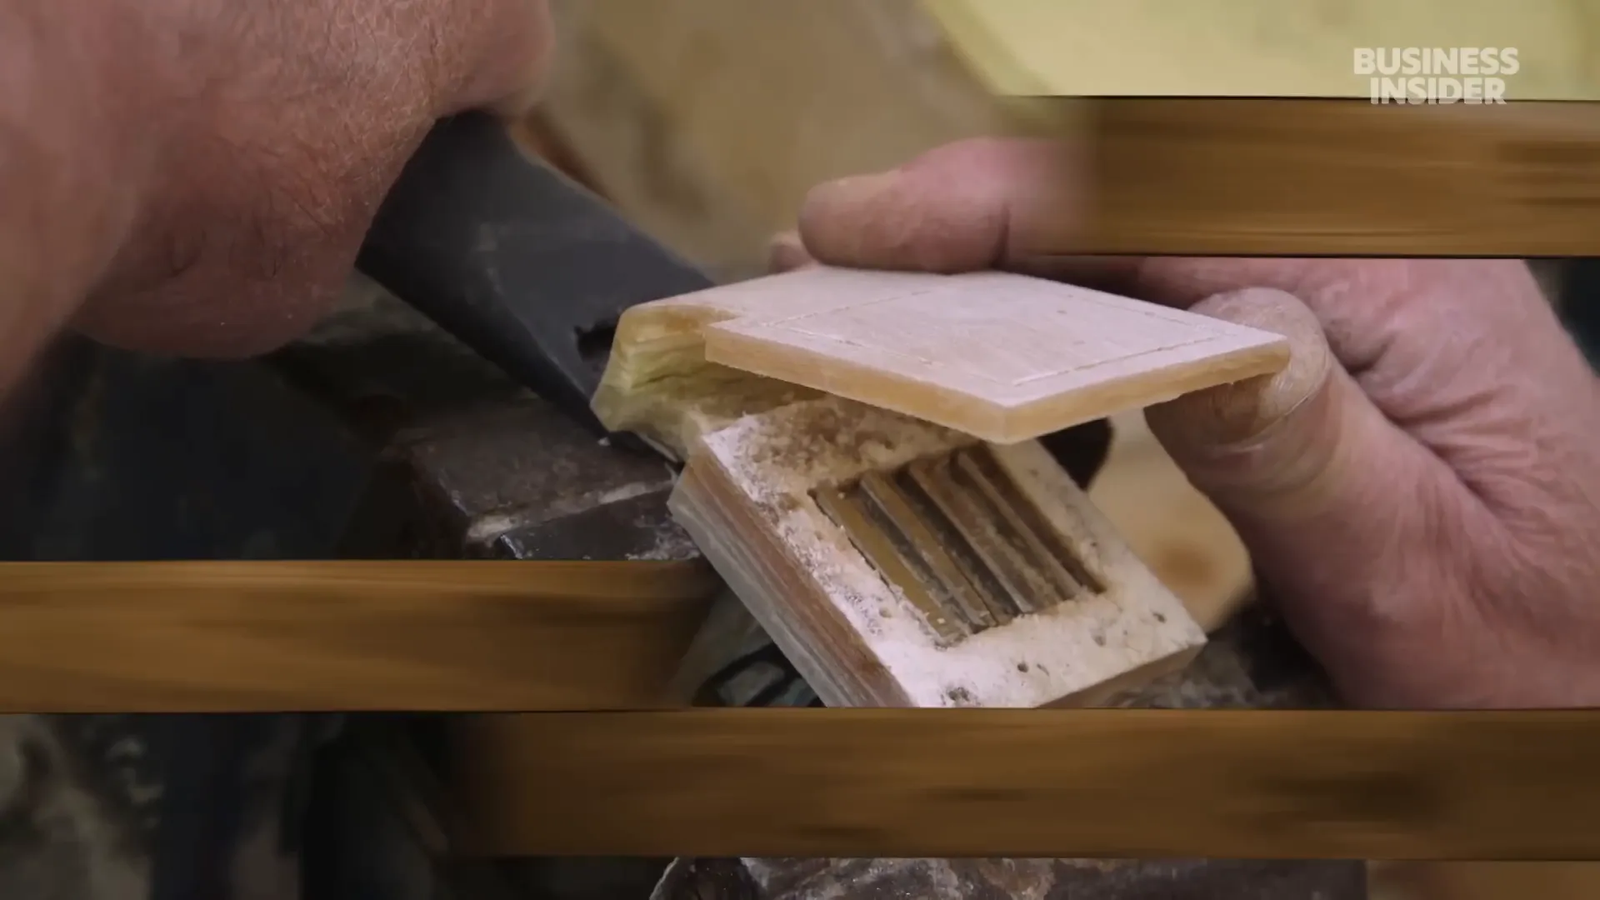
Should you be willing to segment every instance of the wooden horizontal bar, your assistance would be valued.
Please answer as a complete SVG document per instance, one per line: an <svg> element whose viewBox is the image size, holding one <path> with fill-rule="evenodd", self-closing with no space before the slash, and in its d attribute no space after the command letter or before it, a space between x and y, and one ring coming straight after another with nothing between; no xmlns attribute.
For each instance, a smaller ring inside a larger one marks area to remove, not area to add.
<svg viewBox="0 0 1600 900"><path fill-rule="evenodd" d="M991 88L1001 93L1127 96L1287 96L1367 98L1373 76L1404 79L1408 76L1498 77L1512 100L1600 100L1600 78L1576 36L1593 27L1594 0L1547 0L1526 4L1422 0L1377 4L1342 0L1186 0L1180 14L1162 3L1128 3L1115 0L923 0L948 39ZM1362 73L1355 64L1355 48L1383 48L1386 72Z"/></svg>
<svg viewBox="0 0 1600 900"><path fill-rule="evenodd" d="M462 766L452 779L474 829L466 845L480 854L831 857L1152 857L1569 860L1600 858L1600 711L1489 713L1076 710L815 710L741 709L475 717L462 728Z"/></svg>
<svg viewBox="0 0 1600 900"><path fill-rule="evenodd" d="M661 704L662 690L708 607L719 581L706 565L674 562L340 561L322 562L0 563L0 712L137 712L311 710L487 711L634 708Z"/></svg>
<svg viewBox="0 0 1600 900"><path fill-rule="evenodd" d="M1066 186L1072 195L1052 204L1060 210L1090 209L1055 215L1064 233L1037 241L1039 252L1225 255L1440 256L1542 257L1600 255L1600 103L1512 103L1501 106L1392 106L1353 100L1192 98L1123 98L1086 101L1038 100L1037 115L1058 107L1062 130L1092 147L1088 178Z"/></svg>

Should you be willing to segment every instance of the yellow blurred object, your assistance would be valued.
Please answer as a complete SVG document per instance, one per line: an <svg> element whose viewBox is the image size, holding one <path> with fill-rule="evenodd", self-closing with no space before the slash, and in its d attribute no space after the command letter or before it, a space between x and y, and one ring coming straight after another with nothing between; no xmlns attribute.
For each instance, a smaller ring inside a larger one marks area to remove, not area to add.
<svg viewBox="0 0 1600 900"><path fill-rule="evenodd" d="M1521 4L1495 0L1183 0L923 0L959 49L993 91L1013 95L1121 96L1369 97L1369 76L1354 73L1354 48L1517 48L1519 69L1505 77L1508 100L1600 100L1600 3L1595 0L1553 0Z"/></svg>
<svg viewBox="0 0 1600 900"><path fill-rule="evenodd" d="M1140 411L1113 418L1114 439L1108 459L1090 487L1089 496L1141 559L1179 597L1202 627L1209 632L1222 625L1247 597L1251 584L1251 568L1247 551L1225 517L1187 479L1150 432Z"/></svg>
<svg viewBox="0 0 1600 900"><path fill-rule="evenodd" d="M1445 863L1424 862L1372 863L1369 878L1370 900L1535 900L1592 900L1600 895L1600 863L1459 862Z"/></svg>

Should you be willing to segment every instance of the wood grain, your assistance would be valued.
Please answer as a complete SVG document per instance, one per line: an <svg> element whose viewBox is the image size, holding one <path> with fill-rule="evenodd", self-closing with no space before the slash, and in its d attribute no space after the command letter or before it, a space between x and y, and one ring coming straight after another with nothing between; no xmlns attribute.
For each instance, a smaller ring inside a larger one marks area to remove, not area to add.
<svg viewBox="0 0 1600 900"><path fill-rule="evenodd" d="M1090 198L1061 208L1090 207L1075 216L1057 212L1052 219L1057 233L1036 235L1036 245L1101 253L1153 253L1206 255L1577 256L1600 253L1600 103L1525 103L1494 107L1380 106L1357 100L1165 98L1095 100L1074 133L1090 147Z"/></svg>
<svg viewBox="0 0 1600 900"><path fill-rule="evenodd" d="M1530 900L1592 900L1600 895L1600 863L1490 862L1459 862L1451 863L1410 861L1375 864L1370 875L1371 900Z"/></svg>
<svg viewBox="0 0 1600 900"><path fill-rule="evenodd" d="M836 395L931 422L996 443L1024 441L1125 410L1141 408L1201 389L1278 371L1288 362L1288 342L1280 335L1116 295L1018 274L982 272L949 275L814 267L722 286L632 308L618 325L616 361L610 364L595 403L601 415L612 393L638 393L621 379L640 367L641 343L658 340L676 324L680 339L673 349L686 356L700 337L705 362ZM633 381L660 381L658 363ZM632 424L612 416L610 428Z"/></svg>
<svg viewBox="0 0 1600 900"><path fill-rule="evenodd" d="M569 47L545 112L617 203L645 227L695 260L748 276L763 270L768 235L792 226L808 188L827 179L891 168L943 143L966 137L1048 133L1082 145L1091 160L1066 196L1046 198L1061 229L1022 248L1040 252L1179 253L1231 255L1576 256L1600 253L1600 102L1515 102L1499 106L1375 106L1362 99L1116 97L1020 105L990 93L967 35L930 15L917 0L816 0L805 5L766 0L613 0L574 6ZM1521 27L1550 30L1552 11L1516 15L1487 3L1449 17L1449 25L1364 0L1318 4L1317 16L1436 29L1516 17ZM1000 39L984 54L1020 65L1023 56L1073 65L1075 41L1103 41L1098 27L1076 35L1031 29L1032 51ZM1237 20L1197 21L1144 4L1104 15L1154 22L1150 49L1176 34L1191 44ZM1244 19L1271 6L1272 40L1285 47L1315 35L1289 13L1261 1ZM1526 56L1519 83L1552 74L1566 64ZM1585 31L1557 29L1568 43L1594 40ZM1592 0L1568 0L1561 9L1594 12ZM1007 16L971 0L945 4ZM1511 31L1502 34L1467 46L1499 46ZM1337 65L1351 64L1346 46Z"/></svg>
<svg viewBox="0 0 1600 900"><path fill-rule="evenodd" d="M961 710L746 710L558 714L481 718L462 730L467 763L454 777L478 824L473 843L478 853L853 857L1195 857L1557 860L1600 858L1600 787L1592 764L1600 750L1600 714L1593 711L1500 713ZM492 722L521 732L519 741L504 741L505 730L483 729L499 740L479 741L475 730Z"/></svg>
<svg viewBox="0 0 1600 900"><path fill-rule="evenodd" d="M946 275L812 267L635 306L622 317L593 408L609 429L638 432L688 463L669 504L673 514L823 701L834 706L989 706L1092 705L1116 690L1179 669L1204 640L1202 631L1032 436L1279 368L1288 357L1282 336L1148 303L1035 278L998 272ZM978 437L1005 444L980 450Z"/></svg>
<svg viewBox="0 0 1600 900"><path fill-rule="evenodd" d="M1112 417L1113 441L1107 459L1088 489L1088 497L1132 550L1183 603L1194 618L1208 633L1222 626L1249 598L1253 582L1250 555L1226 517L1193 485L1149 430L1140 411Z"/></svg>
<svg viewBox="0 0 1600 900"><path fill-rule="evenodd" d="M1509 100L1600 100L1600 69L1594 65L1600 5L1593 0L1549 0L1524 6L1495 0L1215 0L1191 0L1176 6L1163 0L925 0L961 54L996 92L1028 95L1113 96L1368 97L1368 77L1353 72L1353 47L1518 48L1521 68L1504 77Z"/></svg>
<svg viewBox="0 0 1600 900"><path fill-rule="evenodd" d="M1053 457L1035 441L994 448L945 429L838 398L828 397L745 418L702 439L669 501L669 508L768 634L829 706L1012 707L1093 705L1126 688L1182 668L1204 642L1204 634L1175 596L1138 560Z"/></svg>
<svg viewBox="0 0 1600 900"><path fill-rule="evenodd" d="M119 712L326 710L494 711L649 707L662 703L665 686L719 584L709 567L685 562L332 562L12 563L0 565L0 711Z"/></svg>

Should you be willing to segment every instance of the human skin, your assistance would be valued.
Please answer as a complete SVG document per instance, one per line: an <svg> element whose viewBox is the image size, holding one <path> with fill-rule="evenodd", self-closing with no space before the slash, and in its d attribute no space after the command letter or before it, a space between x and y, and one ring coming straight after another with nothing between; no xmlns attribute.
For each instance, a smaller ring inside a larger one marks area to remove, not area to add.
<svg viewBox="0 0 1600 900"><path fill-rule="evenodd" d="M205 357L245 356L274 348L300 335L334 304L379 202L426 131L438 118L473 107L518 111L531 103L549 56L551 30L545 0L304 0L290 4L195 0L0 0L0 396L17 380L44 344L66 326L128 348Z"/></svg>
<svg viewBox="0 0 1600 900"><path fill-rule="evenodd" d="M1351 704L1394 708L1511 708L1600 705L1600 385L1520 260L1444 260L1143 258L1093 259L1068 255L1085 196L1070 147L1047 141L958 142L889 172L821 185L807 197L796 234L775 243L774 265L781 269L812 263L950 272L999 268L1081 283L1290 334L1294 360L1285 375L1191 395L1147 412L1152 429L1192 482L1228 516L1250 550L1263 587Z"/></svg>

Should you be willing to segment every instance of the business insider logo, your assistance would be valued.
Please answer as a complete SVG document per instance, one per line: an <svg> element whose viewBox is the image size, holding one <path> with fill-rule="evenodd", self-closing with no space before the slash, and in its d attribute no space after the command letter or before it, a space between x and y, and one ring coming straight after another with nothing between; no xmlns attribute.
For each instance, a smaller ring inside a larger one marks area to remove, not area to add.
<svg viewBox="0 0 1600 900"><path fill-rule="evenodd" d="M1406 47L1402 48L1354 48L1354 74L1370 77L1370 101L1374 104L1505 104L1506 76L1514 76L1520 69L1517 48L1481 48L1473 47L1439 48Z"/></svg>

